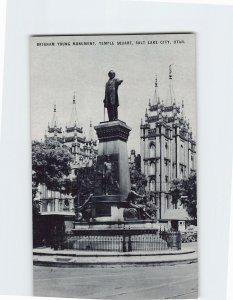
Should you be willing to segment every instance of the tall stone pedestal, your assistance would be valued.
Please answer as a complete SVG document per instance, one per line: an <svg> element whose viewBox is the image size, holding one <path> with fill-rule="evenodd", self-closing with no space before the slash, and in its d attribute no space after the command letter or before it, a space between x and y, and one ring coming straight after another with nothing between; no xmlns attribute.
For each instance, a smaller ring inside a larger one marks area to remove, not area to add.
<svg viewBox="0 0 233 300"><path fill-rule="evenodd" d="M124 122L117 120L118 121L105 122L101 122L98 126L94 127L96 131L99 141L97 163L97 176L94 194L92 201L92 217L97 221L123 221L123 211L126 206L126 199L130 190L130 178L128 160L127 141L131 128L127 126Z"/></svg>

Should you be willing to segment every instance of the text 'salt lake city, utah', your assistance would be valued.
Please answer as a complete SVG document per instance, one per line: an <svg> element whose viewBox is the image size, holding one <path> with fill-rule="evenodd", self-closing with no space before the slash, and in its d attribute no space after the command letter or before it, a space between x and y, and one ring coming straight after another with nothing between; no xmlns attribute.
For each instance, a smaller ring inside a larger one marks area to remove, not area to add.
<svg viewBox="0 0 233 300"><path fill-rule="evenodd" d="M74 36L30 36L30 86L31 108L32 170L34 296L68 297L88 299L194 299L198 297L197 234L196 105L196 70L195 33L177 34L86 35Z"/></svg>

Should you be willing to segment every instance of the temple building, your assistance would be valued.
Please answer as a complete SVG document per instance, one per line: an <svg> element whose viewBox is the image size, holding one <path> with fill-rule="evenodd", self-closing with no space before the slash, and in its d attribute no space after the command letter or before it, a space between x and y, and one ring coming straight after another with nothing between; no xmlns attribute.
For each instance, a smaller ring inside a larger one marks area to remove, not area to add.
<svg viewBox="0 0 233 300"><path fill-rule="evenodd" d="M45 133L45 139L52 138L57 140L70 148L70 150L73 155L72 169L80 168L85 167L90 167L97 158L97 139L94 132L91 121L88 134L86 136L84 133L83 127L79 124L76 103L76 97L74 93L71 114L69 121L63 129L59 123L57 117L57 110L55 104L53 113L52 122L48 125L48 129Z"/></svg>
<svg viewBox="0 0 233 300"><path fill-rule="evenodd" d="M83 127L79 124L76 103L76 98L74 93L70 118L66 126L62 127L58 120L57 113L57 108L54 104L52 122L48 124L48 128L45 133L45 139L54 139L67 146L68 146L73 156L73 160L71 165L72 171L69 176L71 179L75 177L75 171L79 168L90 167L97 158L97 140L91 121L87 135L84 134ZM65 225L65 229L68 230L72 227L72 223L75 217L74 206L74 198L70 195L65 195L57 191L48 190L45 185L40 185L38 191L36 199L40 201L40 212L41 216L44 216L44 223L53 227L55 226L60 228ZM50 219L52 215L54 219Z"/></svg>
<svg viewBox="0 0 233 300"><path fill-rule="evenodd" d="M184 208L180 205L173 205L170 188L172 180L188 177L190 173L196 169L196 143L194 140L192 130L189 122L184 115L184 102L182 99L182 105L178 104L175 98L172 82L172 72L170 65L169 70L169 95L166 100L160 99L158 89L158 80L156 75L155 84L155 89L153 99L149 101L145 114L145 120L141 119L140 132L141 171L146 175L148 181L147 190L155 193L155 203L158 208L157 213L157 218L160 223L166 223L170 227L177 229L182 227L189 218Z"/></svg>

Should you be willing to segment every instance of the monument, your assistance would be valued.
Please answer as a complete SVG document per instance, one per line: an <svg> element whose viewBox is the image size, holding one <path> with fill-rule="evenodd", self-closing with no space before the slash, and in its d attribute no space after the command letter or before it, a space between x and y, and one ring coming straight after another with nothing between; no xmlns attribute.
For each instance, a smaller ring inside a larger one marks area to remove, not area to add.
<svg viewBox="0 0 233 300"><path fill-rule="evenodd" d="M138 194L133 184L131 188L128 159L127 142L131 128L124 122L118 119L118 108L119 104L118 91L118 87L123 81L115 78L115 71L108 72L109 79L105 86L105 90L104 107L107 109L109 121L100 122L95 128L99 141L96 168L96 175L94 191L79 209L79 221L74 224L73 236L69 238L65 247L80 250L93 250L125 252L145 250L148 251L154 251L176 247L176 249L180 247L180 243L175 235L174 242L167 239L167 235L162 236L155 218L146 208L147 201L146 197ZM144 203L138 203L139 198Z"/></svg>
<svg viewBox="0 0 233 300"><path fill-rule="evenodd" d="M127 219L139 220L146 219L153 219L144 209L145 205L138 205L135 200L137 198L145 198L137 194L134 188L131 189L130 177L128 159L127 142L131 128L124 122L118 119L118 110L119 104L118 87L122 84L123 80L115 78L115 73L112 69L108 74L109 78L105 85L105 97L103 101L104 105L108 113L108 121L100 122L95 128L99 140L97 161L96 166L96 176L94 192L79 209L79 221L86 221L88 224L88 228L93 228L98 225L102 224L105 229L111 224L111 228L124 224ZM84 223L80 224L76 224L75 228L77 229L79 225L83 228Z"/></svg>
<svg viewBox="0 0 233 300"><path fill-rule="evenodd" d="M109 78L105 86L105 97L103 101L104 103L104 107L107 108L108 115L109 121L119 120L118 119L118 108L119 104L118 93L118 89L119 85L124 81L119 79L115 78L115 72L112 70L110 70L108 74Z"/></svg>
<svg viewBox="0 0 233 300"><path fill-rule="evenodd" d="M119 104L118 91L118 87L124 81L115 78L115 72L111 70L108 74L109 78L105 86L105 90L104 107L107 109L109 121L105 121L94 127L96 131L99 141L97 163L97 176L94 194L92 201L93 214L92 215L93 219L97 221L124 221L123 212L127 204L126 200L130 190L130 179L128 162L127 141L131 129L125 122L118 120L118 108Z"/></svg>

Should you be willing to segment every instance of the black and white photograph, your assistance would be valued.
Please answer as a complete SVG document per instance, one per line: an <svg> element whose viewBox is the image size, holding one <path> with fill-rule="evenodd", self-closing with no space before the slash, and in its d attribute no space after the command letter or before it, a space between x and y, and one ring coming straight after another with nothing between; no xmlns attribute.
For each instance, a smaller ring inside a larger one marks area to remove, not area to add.
<svg viewBox="0 0 233 300"><path fill-rule="evenodd" d="M198 299L198 236L197 195L197 137L196 92L196 37L194 33L145 33L141 34L114 34L43 36L31 36L29 41L30 67L30 91L32 170L33 250L33 270L34 296L59 297L89 299Z"/></svg>

